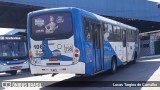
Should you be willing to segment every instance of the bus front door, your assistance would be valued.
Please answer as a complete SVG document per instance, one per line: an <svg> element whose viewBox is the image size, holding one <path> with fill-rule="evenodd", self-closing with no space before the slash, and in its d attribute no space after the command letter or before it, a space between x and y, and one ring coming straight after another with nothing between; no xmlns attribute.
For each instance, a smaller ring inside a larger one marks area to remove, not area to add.
<svg viewBox="0 0 160 90"><path fill-rule="evenodd" d="M93 32L93 47L94 51L95 65L95 72L98 72L102 70L102 65L103 67L102 62L103 64L102 59L101 53L102 54L101 48L101 44L100 33L100 29L101 29L99 24L93 24L92 26L93 30L92 28Z"/></svg>

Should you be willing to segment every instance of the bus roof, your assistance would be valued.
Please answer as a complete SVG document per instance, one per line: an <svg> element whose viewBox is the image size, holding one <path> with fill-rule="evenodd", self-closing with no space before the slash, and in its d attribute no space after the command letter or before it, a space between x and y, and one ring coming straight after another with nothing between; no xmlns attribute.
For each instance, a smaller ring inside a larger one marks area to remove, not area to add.
<svg viewBox="0 0 160 90"><path fill-rule="evenodd" d="M134 30L139 30L136 28L123 23L110 19L99 15L85 10L81 9L78 9L81 11L86 14L89 14L94 17L91 18L95 18L102 21L116 25L126 28Z"/></svg>
<svg viewBox="0 0 160 90"><path fill-rule="evenodd" d="M82 13L93 17L90 18L92 18L103 21L109 23L120 26L125 28L135 30L139 30L136 28L123 23L110 19L99 15L85 10L79 8L73 7L60 7L58 8L51 8L47 9L49 8L45 9L39 10L28 13L31 14L42 12L46 12L54 10L55 11L60 11L71 10L75 10L75 9Z"/></svg>

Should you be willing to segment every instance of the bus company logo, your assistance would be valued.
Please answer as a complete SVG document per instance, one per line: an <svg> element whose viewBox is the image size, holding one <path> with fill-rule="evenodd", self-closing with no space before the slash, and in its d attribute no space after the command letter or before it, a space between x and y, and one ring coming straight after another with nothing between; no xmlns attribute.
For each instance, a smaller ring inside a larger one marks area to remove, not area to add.
<svg viewBox="0 0 160 90"><path fill-rule="evenodd" d="M63 23L64 21L64 20L63 16L58 16L56 20L57 23Z"/></svg>
<svg viewBox="0 0 160 90"><path fill-rule="evenodd" d="M42 18L39 18L35 19L35 25L39 27L43 26L45 23L43 19Z"/></svg>
<svg viewBox="0 0 160 90"><path fill-rule="evenodd" d="M72 53L73 51L73 45L64 45L64 49L65 53Z"/></svg>
<svg viewBox="0 0 160 90"><path fill-rule="evenodd" d="M62 49L62 45L60 44L58 44L57 47L57 49Z"/></svg>
<svg viewBox="0 0 160 90"><path fill-rule="evenodd" d="M2 82L2 87L4 88L8 87L12 87L12 86L11 82Z"/></svg>
<svg viewBox="0 0 160 90"><path fill-rule="evenodd" d="M62 53L58 50L54 50L53 52L52 50L52 55L55 56L60 56L61 54Z"/></svg>

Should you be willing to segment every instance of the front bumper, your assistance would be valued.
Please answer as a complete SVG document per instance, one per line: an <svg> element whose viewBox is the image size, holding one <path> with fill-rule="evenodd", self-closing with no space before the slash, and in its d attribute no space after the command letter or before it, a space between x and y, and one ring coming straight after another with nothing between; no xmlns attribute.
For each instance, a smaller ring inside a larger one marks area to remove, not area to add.
<svg viewBox="0 0 160 90"><path fill-rule="evenodd" d="M15 70L28 69L29 67L29 62L25 62L27 63L18 64L8 65L0 65L0 72L10 71ZM15 67L22 67L20 68L13 68Z"/></svg>

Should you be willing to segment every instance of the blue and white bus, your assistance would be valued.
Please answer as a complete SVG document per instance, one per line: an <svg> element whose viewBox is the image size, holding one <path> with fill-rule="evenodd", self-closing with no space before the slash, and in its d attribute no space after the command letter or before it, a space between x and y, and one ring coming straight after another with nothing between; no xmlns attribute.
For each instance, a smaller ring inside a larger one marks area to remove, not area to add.
<svg viewBox="0 0 160 90"><path fill-rule="evenodd" d="M17 70L29 69L28 54L27 45L26 41L27 43L27 38L25 36L17 35L0 35L0 72L4 72L9 73L12 75L16 75L17 74Z"/></svg>
<svg viewBox="0 0 160 90"><path fill-rule="evenodd" d="M92 75L101 72L109 70L115 72L118 66L127 64L132 61L135 63L139 53L138 36L139 32L137 28L109 19L87 11L81 9L70 7L66 7L62 8L58 8L48 9L31 12L28 15L28 40L30 63L31 73L35 75L41 74L45 74L54 73L52 74L61 73L67 73L85 75Z"/></svg>

